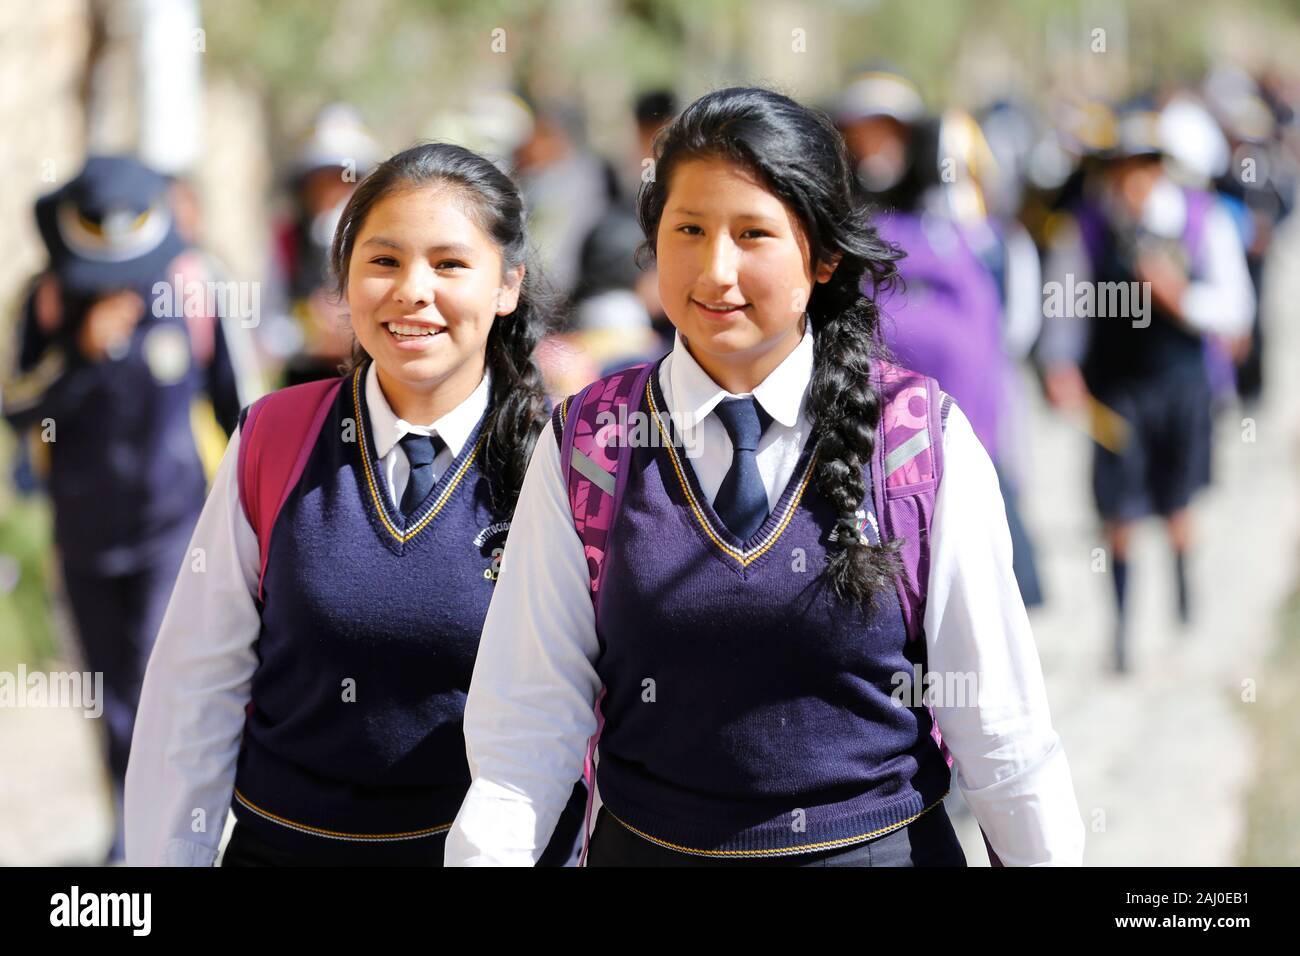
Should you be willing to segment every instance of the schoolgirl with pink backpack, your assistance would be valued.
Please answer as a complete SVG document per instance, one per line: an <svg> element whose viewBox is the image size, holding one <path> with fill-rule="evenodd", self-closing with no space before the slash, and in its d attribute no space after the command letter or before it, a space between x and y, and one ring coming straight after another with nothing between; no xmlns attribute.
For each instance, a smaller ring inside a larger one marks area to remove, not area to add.
<svg viewBox="0 0 1300 956"><path fill-rule="evenodd" d="M1083 829L1062 744L1051 723L1038 657L1011 567L1010 541L995 472L967 419L935 381L890 364L880 350L876 303L858 287L888 288L899 252L878 239L839 135L826 117L766 89L733 88L702 96L671 125L656 145L655 178L642 189L638 211L677 340L663 359L603 378L558 404L529 464L466 702L464 738L474 779L445 844L447 865L530 865L548 843L579 769L589 782L583 853L585 865L758 865L881 866L965 865L966 859L943 807L953 773L983 832L992 862L1010 865L1082 863ZM922 668L941 682L913 687Z"/></svg>

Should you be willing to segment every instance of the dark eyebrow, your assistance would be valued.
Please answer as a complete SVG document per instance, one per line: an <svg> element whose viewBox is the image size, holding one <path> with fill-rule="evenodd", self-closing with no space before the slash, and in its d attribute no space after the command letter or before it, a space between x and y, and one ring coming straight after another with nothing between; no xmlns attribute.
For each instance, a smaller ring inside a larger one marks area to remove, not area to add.
<svg viewBox="0 0 1300 956"><path fill-rule="evenodd" d="M779 220L770 216L758 213L742 213L736 217L738 220L762 222L772 224L779 224ZM672 214L695 218L704 218L705 214L680 207L675 207L667 211Z"/></svg>
<svg viewBox="0 0 1300 956"><path fill-rule="evenodd" d="M467 257L472 255L474 251L472 247L459 243L446 243L431 247L427 252L437 254L447 254ZM395 241L381 236L374 236L367 239L362 245L375 245L400 251L405 250L403 246Z"/></svg>

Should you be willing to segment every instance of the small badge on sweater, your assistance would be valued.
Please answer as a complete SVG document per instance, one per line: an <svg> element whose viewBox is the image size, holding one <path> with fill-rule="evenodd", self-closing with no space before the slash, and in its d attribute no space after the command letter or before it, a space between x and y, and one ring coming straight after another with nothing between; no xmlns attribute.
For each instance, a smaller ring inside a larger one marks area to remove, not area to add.
<svg viewBox="0 0 1300 956"><path fill-rule="evenodd" d="M501 561L507 536L511 525L511 521L502 521L490 525L479 532L472 541L474 545L489 563L483 570L484 579L494 584L499 577Z"/></svg>
<svg viewBox="0 0 1300 956"><path fill-rule="evenodd" d="M880 534L875 515L859 508L855 515L859 535L864 536L872 546L878 545L880 541ZM828 536L827 543L837 543L839 539L838 529L833 529Z"/></svg>

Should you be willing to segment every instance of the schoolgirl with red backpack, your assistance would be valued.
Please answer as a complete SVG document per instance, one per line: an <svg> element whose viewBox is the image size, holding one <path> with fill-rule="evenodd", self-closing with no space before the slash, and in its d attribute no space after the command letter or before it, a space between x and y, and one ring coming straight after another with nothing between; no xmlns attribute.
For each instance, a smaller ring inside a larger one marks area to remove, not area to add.
<svg viewBox="0 0 1300 956"><path fill-rule="evenodd" d="M525 266L524 213L516 186L488 160L449 144L427 144L398 153L363 181L349 200L334 239L331 262L359 345L347 374L278 391L244 410L192 539L149 664L126 778L127 862L138 865L212 865L230 808L237 819L221 865L442 865L444 839L470 782L460 722L481 626L495 582L519 485L546 411L539 372L529 359L548 321L533 275ZM568 816L543 863L563 863L574 854L585 795L575 767Z"/></svg>
<svg viewBox="0 0 1300 956"><path fill-rule="evenodd" d="M687 108L657 144L655 177L640 194L639 218L657 262L662 301L678 333L672 351L660 360L603 378L559 404L530 462L466 702L465 737L474 780L447 839L448 865L531 865L546 844L568 797L568 778L580 767L591 785L583 852L586 865L966 865L944 807L953 765L995 861L1010 865L1081 863L1084 832L1062 744L1052 727L1038 659L1011 567L1008 531L993 467L965 417L935 381L890 364L880 354L875 301L857 291L864 275L877 290L890 284L897 252L877 238L841 138L826 117L766 89L736 88L709 93ZM964 700L948 686L925 697L910 682L920 670L971 679L978 691Z"/></svg>

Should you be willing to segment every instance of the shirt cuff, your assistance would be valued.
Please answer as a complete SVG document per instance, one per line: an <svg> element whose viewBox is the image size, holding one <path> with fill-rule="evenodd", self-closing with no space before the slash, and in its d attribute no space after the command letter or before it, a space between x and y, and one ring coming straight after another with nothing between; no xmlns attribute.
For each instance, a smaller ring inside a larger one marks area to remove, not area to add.
<svg viewBox="0 0 1300 956"><path fill-rule="evenodd" d="M166 843L163 849L161 865L166 866L195 867L213 867L218 854L217 850L205 845L179 839L172 839Z"/></svg>
<svg viewBox="0 0 1300 956"><path fill-rule="evenodd" d="M1082 866L1085 833L1063 747L1058 738L1042 758L1012 775L983 788L967 789L958 769L958 786L993 848L1005 866Z"/></svg>
<svg viewBox="0 0 1300 956"><path fill-rule="evenodd" d="M541 852L536 842L537 812L526 796L479 776L474 780L447 837L444 861L446 866L510 866L533 867ZM492 852L485 852L483 847L492 847Z"/></svg>

